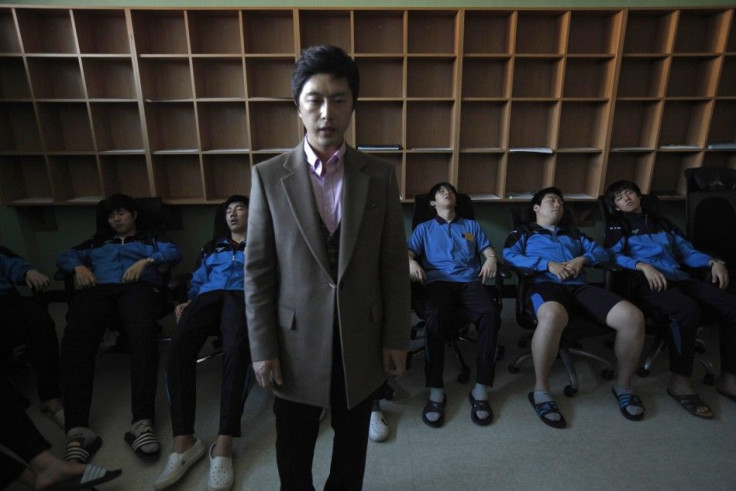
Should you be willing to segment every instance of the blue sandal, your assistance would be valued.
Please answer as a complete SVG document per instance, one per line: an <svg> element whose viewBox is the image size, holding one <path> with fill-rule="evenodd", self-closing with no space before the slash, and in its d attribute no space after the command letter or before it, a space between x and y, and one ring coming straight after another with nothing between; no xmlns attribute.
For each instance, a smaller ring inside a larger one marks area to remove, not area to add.
<svg viewBox="0 0 736 491"><path fill-rule="evenodd" d="M643 419L645 409L642 401L639 397L632 393L618 395L612 387L612 393L616 398L622 415L627 419L631 421L639 421ZM631 406L634 407L641 407L643 411L639 414L632 414L626 409Z"/></svg>
<svg viewBox="0 0 736 491"><path fill-rule="evenodd" d="M556 402L554 401L549 401L537 404L534 399L534 392L528 392L528 398L540 419L549 426L559 429L566 427L566 421L560 412ZM558 414L560 418L559 420L553 420L546 417L551 414Z"/></svg>

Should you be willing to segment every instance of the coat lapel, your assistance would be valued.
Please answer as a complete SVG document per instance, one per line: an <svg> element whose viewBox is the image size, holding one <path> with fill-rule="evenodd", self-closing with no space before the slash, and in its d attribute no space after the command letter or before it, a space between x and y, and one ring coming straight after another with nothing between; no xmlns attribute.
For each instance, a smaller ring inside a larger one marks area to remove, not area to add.
<svg viewBox="0 0 736 491"><path fill-rule="evenodd" d="M348 146L346 152L344 164L343 211L341 223L340 246L340 258L338 272L338 279L342 276L350 260L355 249L366 204L370 180L369 176L363 172L364 161L360 156L359 152Z"/></svg>

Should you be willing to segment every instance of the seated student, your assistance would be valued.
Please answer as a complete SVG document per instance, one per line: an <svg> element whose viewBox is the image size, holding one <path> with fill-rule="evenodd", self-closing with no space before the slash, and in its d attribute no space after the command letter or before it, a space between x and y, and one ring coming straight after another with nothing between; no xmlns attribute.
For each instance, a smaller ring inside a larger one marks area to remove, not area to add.
<svg viewBox="0 0 736 491"><path fill-rule="evenodd" d="M499 321L498 311L483 283L496 275L497 267L496 256L487 237L477 222L456 215L456 190L450 183L442 182L433 186L429 192L431 206L436 209L436 218L420 224L415 228L408 242L409 267L411 279L424 284L423 292L425 308L425 368L426 386L430 389L429 398L422 415L423 422L431 427L438 428L444 424L444 408L446 404L443 377L446 330L453 326L453 317L458 308L462 308L479 331L476 357L477 383L468 396L471 404L471 420L478 425L487 425L492 422L493 414L489 401L488 392L492 385L495 373L495 359ZM485 261L480 264L479 253L485 257Z"/></svg>
<svg viewBox="0 0 736 491"><path fill-rule="evenodd" d="M66 425L59 378L59 346L54 322L48 313L45 307L31 298L18 295L13 285L25 284L36 293L43 290L49 285L49 278L38 271L29 263L4 247L0 247L0 345L3 356L12 356L13 348L20 345L25 345L28 358L36 374L39 398L43 412L62 428Z"/></svg>
<svg viewBox="0 0 736 491"><path fill-rule="evenodd" d="M696 331L700 322L702 309L707 309L718 316L720 330L721 374L716 390L726 398L736 401L736 298L725 290L729 283L728 271L723 262L697 250L683 236L679 229L664 217L646 213L641 207L641 191L634 182L623 180L610 184L604 196L621 213L619 222L609 224L605 236L605 246L615 259L616 264L628 269L643 272L633 278L633 294L642 304L667 316L670 320L670 329L666 330L669 349L671 377L666 391L685 409L696 417L713 418L712 411L693 389L689 380L693 368ZM713 284L693 278L681 269L683 265L695 268L710 266Z"/></svg>
<svg viewBox="0 0 736 491"><path fill-rule="evenodd" d="M222 336L224 355L220 405L220 414L218 438L210 447L209 489L218 490L231 489L234 477L231 458L233 437L241 436L240 422L246 397L246 377L250 361L244 299L244 272L248 208L248 197L235 195L228 198L221 207L229 229L227 236L210 241L203 248L191 280L188 301L177 306L178 328L169 351L166 382L171 411L173 435L173 450L163 471L154 484L154 489L162 489L176 483L204 453L205 449L201 440L193 434L196 402L196 360L199 351L213 329L219 327Z"/></svg>
<svg viewBox="0 0 736 491"><path fill-rule="evenodd" d="M571 308L576 304L599 322L607 325L617 331L614 348L618 364L618 373L616 383L612 390L623 416L630 420L637 421L643 418L645 409L641 400L631 390L631 380L637 366L644 340L644 319L642 313L632 304L610 291L588 284L583 266L609 260L606 251L576 228L559 226L563 216L564 198L559 188L551 187L535 192L530 204L536 217L535 223L515 229L507 238L503 254L504 260L511 265L532 269L538 272L528 290L527 300L536 314L537 322L531 345L536 377L535 390L528 394L528 398L541 420L546 424L555 428L565 428L566 422L550 392L549 379L551 367L557 355L562 334L568 323Z"/></svg>
<svg viewBox="0 0 736 491"><path fill-rule="evenodd" d="M132 197L117 194L105 199L101 204L108 215L108 229L60 255L56 262L59 268L74 275L75 281L80 290L75 293L69 309L68 322L61 344L61 373L64 396L68 439L64 459L86 463L103 443L89 426L89 415L91 406L96 353L105 331L113 319L119 319L128 336L131 350L131 385L132 425L124 438L140 458L156 459L160 452L160 444L153 427L158 359L158 337L156 321L163 308L163 298L160 290L161 276L158 266L164 264L174 264L180 260L180 251L176 245L137 227L137 207Z"/></svg>

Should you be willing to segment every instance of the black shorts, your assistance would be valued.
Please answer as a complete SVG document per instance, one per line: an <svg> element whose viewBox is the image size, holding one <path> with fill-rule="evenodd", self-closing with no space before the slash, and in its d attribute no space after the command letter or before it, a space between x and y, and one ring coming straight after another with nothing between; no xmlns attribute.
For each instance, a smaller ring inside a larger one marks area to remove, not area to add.
<svg viewBox="0 0 736 491"><path fill-rule="evenodd" d="M624 299L618 295L603 288L587 284L566 285L549 282L539 282L529 285L526 299L528 307L532 308L535 314L543 303L553 301L560 303L567 311L569 315L579 312L585 313L601 324L606 324L606 319L609 312L615 305Z"/></svg>

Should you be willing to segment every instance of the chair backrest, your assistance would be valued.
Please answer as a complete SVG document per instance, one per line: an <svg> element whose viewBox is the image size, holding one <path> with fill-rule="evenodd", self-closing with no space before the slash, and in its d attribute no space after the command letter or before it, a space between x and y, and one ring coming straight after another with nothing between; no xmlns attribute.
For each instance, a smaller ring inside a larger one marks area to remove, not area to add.
<svg viewBox="0 0 736 491"><path fill-rule="evenodd" d="M432 219L436 216L436 211L429 203L435 198L427 194L420 194L415 196L415 202L412 221L412 230L419 224ZM462 218L471 219L475 219L475 215L471 198L466 194L460 193L456 193L456 214Z"/></svg>
<svg viewBox="0 0 736 491"><path fill-rule="evenodd" d="M165 233L167 226L162 199L159 197L151 198L134 198L134 202L138 208L138 215L136 221L136 227L138 231L144 231L150 233L155 236ZM95 208L96 220L96 236L105 236L113 233L108 223L108 215L103 205L104 200L98 202Z"/></svg>
<svg viewBox="0 0 736 491"><path fill-rule="evenodd" d="M696 249L715 255L725 260L731 270L736 263L736 170L728 168L708 167L686 169L686 235Z"/></svg>
<svg viewBox="0 0 736 491"><path fill-rule="evenodd" d="M536 221L536 215L530 206L517 206L510 209L509 214L512 228L528 225ZM572 212L569 208L565 207L563 210L563 215L559 225L562 226L574 226L574 218Z"/></svg>

